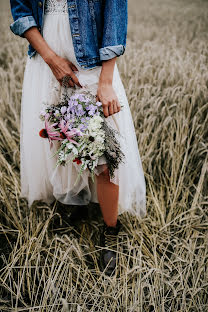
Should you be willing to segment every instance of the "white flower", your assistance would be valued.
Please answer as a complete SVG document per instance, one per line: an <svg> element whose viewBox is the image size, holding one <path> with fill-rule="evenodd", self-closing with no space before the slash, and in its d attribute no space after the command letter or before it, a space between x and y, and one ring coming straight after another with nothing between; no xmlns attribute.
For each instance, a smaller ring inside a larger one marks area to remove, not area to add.
<svg viewBox="0 0 208 312"><path fill-rule="evenodd" d="M62 151L60 151L59 154L59 160L61 161L65 161L67 157L67 155L64 155L66 154Z"/></svg>
<svg viewBox="0 0 208 312"><path fill-rule="evenodd" d="M91 118L88 126L89 132L94 132L95 130L95 132L100 129L102 125L101 124L103 121L102 117L98 116L93 116L95 117Z"/></svg>
<svg viewBox="0 0 208 312"><path fill-rule="evenodd" d="M104 142L104 137L105 139L104 135L101 134L103 133L98 133L100 134L95 137L95 142L98 144L103 144Z"/></svg>
<svg viewBox="0 0 208 312"><path fill-rule="evenodd" d="M70 149L68 150L73 149L74 145L71 143L67 143L66 145L67 149Z"/></svg>
<svg viewBox="0 0 208 312"><path fill-rule="evenodd" d="M78 149L71 143L67 143L66 146L67 150L68 148L68 153L71 152L75 155L78 155Z"/></svg>
<svg viewBox="0 0 208 312"><path fill-rule="evenodd" d="M98 123L102 123L103 122L103 118L101 116L97 115L98 116L94 116L91 120L94 122Z"/></svg>

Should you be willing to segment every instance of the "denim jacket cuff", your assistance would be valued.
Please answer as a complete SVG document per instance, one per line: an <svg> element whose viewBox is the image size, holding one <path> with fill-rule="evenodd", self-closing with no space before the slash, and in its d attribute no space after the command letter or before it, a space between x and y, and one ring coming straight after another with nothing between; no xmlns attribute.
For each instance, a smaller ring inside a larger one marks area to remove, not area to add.
<svg viewBox="0 0 208 312"><path fill-rule="evenodd" d="M26 16L18 19L10 25L10 28L12 32L16 35L19 35L20 37L24 37L24 32L28 30L30 28L37 25L33 16Z"/></svg>
<svg viewBox="0 0 208 312"><path fill-rule="evenodd" d="M125 50L125 46L123 45L117 45L115 46L109 46L99 49L100 59L102 61L111 59L115 57L117 57L123 54L124 54Z"/></svg>

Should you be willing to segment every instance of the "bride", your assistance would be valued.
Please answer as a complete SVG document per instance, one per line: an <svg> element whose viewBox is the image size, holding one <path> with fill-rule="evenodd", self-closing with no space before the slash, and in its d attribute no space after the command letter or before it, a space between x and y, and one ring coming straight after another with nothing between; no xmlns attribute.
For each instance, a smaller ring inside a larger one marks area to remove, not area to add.
<svg viewBox="0 0 208 312"><path fill-rule="evenodd" d="M49 204L56 199L63 204L70 205L84 206L91 202L99 202L104 220L103 230L101 234L101 243L105 248L101 255L101 267L106 269L105 273L110 274L115 270L117 252L107 248L116 240L121 224L117 216L126 211L143 218L146 214L146 186L135 131L127 98L117 67L116 59L125 52L127 28L127 0L39 0L10 0L12 13L14 21L10 26L13 33L27 39L29 43L28 56L24 76L21 107L21 139L20 143L21 163L21 196L27 198L30 207L34 200L42 200ZM38 134L42 126L39 114L45 103L53 103L59 99L63 91L63 81L67 82L67 91L87 89L97 95L97 99L102 103L103 111L106 118L121 134L121 146L125 156L125 162L120 164L113 179L110 178L105 159L101 160L97 168L96 183L92 183L88 170L84 170L78 185L74 185L77 175L77 168L75 163L69 163L65 166L55 167L55 161L51 156L48 141L40 138Z"/></svg>

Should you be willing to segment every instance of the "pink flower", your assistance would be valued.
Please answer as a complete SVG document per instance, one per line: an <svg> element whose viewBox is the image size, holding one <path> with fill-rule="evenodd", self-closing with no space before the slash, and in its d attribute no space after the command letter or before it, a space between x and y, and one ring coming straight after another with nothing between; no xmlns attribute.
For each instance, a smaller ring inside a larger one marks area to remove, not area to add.
<svg viewBox="0 0 208 312"><path fill-rule="evenodd" d="M43 138L48 138L48 139L50 143L50 147L52 147L52 144L53 146L52 140L62 140L62 138L60 136L59 132L55 131L54 132L54 127L58 124L56 123L55 123L51 125L49 123L47 119L45 119L45 129L40 130L39 135Z"/></svg>
<svg viewBox="0 0 208 312"><path fill-rule="evenodd" d="M69 131L68 130L70 122L69 120L65 125L65 121L62 119L59 125L59 126L61 130L60 135L61 139L67 139L71 142L75 144L79 144L74 140L72 138L77 134L79 134L79 130L75 128Z"/></svg>

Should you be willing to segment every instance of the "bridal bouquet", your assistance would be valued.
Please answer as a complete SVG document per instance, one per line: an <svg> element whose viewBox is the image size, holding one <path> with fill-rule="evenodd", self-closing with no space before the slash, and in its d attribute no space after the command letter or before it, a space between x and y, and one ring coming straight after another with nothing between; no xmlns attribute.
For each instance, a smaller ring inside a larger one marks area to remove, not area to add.
<svg viewBox="0 0 208 312"><path fill-rule="evenodd" d="M86 168L89 170L94 182L94 170L98 163L100 157L104 155L106 159L110 176L114 178L114 170L118 168L119 164L123 161L124 155L121 149L119 141L117 139L118 131L109 126L105 119L102 108L101 102L96 101L96 96L85 90L82 94L73 93L70 97L67 94L58 105L46 106L40 113L40 117L45 123L45 127L38 134L43 138L48 138L51 149L53 145L53 141L60 141L57 150L53 156L58 155L56 166L64 165L69 161L76 162L80 167L78 178Z"/></svg>

